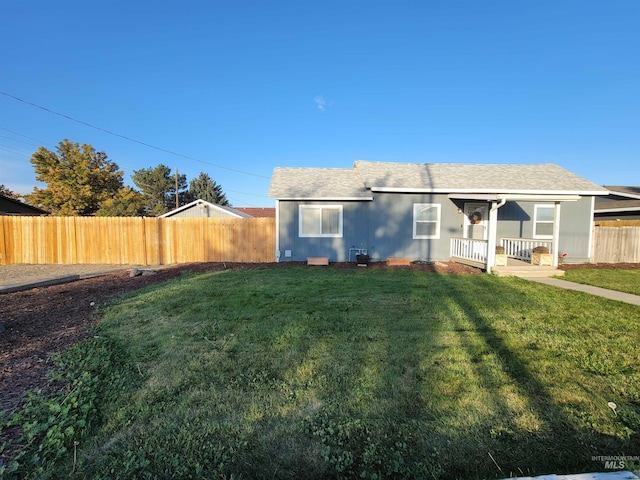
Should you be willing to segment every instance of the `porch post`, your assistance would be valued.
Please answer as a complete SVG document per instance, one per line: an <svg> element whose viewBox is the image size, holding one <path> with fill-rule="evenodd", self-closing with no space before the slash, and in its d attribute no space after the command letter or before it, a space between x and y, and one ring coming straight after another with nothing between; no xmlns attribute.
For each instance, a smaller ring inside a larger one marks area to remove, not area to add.
<svg viewBox="0 0 640 480"><path fill-rule="evenodd" d="M498 205L496 202L492 202L489 212L488 238L487 249L487 272L490 274L495 264L495 252L497 240L497 229Z"/></svg>
<svg viewBox="0 0 640 480"><path fill-rule="evenodd" d="M553 266L557 268L558 265L559 247L558 243L559 239L560 213L560 202L554 202L554 219L552 251L553 259Z"/></svg>

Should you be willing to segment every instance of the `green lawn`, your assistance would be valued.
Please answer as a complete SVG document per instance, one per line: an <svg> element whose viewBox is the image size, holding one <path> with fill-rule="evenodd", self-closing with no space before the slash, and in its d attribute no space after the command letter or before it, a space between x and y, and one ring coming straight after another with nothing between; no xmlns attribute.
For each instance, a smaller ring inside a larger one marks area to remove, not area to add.
<svg viewBox="0 0 640 480"><path fill-rule="evenodd" d="M387 271L345 270L303 267L283 267L193 275L122 299L109 309L91 341L78 347L61 360L69 387L54 401L31 400L25 424L32 437L15 474L39 478L394 478L496 478L520 475L604 470L603 462L593 461L591 456L640 455L640 314L638 307L512 278L437 275L403 270ZM43 436L59 421L66 420L50 437ZM616 415L606 404L613 400L617 405Z"/></svg>
<svg viewBox="0 0 640 480"><path fill-rule="evenodd" d="M565 272L564 279L578 283L590 285L607 289L619 291L637 295L640 295L640 269L630 270L614 270L592 269L578 269L574 270L569 270Z"/></svg>

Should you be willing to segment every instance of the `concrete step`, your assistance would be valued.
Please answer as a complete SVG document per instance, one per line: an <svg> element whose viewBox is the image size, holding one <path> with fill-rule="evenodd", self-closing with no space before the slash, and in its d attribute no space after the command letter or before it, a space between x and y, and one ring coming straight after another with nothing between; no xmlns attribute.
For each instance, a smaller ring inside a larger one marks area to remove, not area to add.
<svg viewBox="0 0 640 480"><path fill-rule="evenodd" d="M557 269L553 267L510 267L494 267L492 271L498 276L514 276L521 277L544 278L549 278L559 276L563 276L565 272L562 270Z"/></svg>

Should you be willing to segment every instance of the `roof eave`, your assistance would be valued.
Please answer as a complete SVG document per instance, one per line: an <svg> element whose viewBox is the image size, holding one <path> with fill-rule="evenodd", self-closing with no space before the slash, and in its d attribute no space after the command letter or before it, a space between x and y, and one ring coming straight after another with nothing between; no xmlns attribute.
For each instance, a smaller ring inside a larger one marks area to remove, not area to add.
<svg viewBox="0 0 640 480"><path fill-rule="evenodd" d="M373 201L373 197L276 197L277 200L282 201Z"/></svg>
<svg viewBox="0 0 640 480"><path fill-rule="evenodd" d="M210 202L204 200L198 199L171 211L161 215L157 218L165 218L174 216L174 215L197 205L206 205L207 207L214 208L220 211L224 212L237 218L252 218L250 217L245 217L234 212L226 209L219 205L214 204Z"/></svg>
<svg viewBox="0 0 640 480"><path fill-rule="evenodd" d="M631 212L640 211L640 206L636 207L610 208L598 209L594 209L595 214L596 213L614 213Z"/></svg>
<svg viewBox="0 0 640 480"><path fill-rule="evenodd" d="M578 195L582 196L607 195L609 191L569 190L529 190L507 189L495 190L497 189L484 189L480 188L468 189L429 188L383 187L371 187L371 191L383 193L423 193L446 194L467 194L471 195L475 194L512 195Z"/></svg>

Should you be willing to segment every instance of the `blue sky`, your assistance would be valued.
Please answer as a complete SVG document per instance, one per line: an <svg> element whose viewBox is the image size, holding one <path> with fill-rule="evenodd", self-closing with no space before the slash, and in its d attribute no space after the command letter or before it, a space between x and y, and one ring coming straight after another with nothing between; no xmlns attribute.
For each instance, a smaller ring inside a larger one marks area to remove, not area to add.
<svg viewBox="0 0 640 480"><path fill-rule="evenodd" d="M207 1L154 2L140 1L0 1L0 182L18 193L29 193L36 183L30 156L40 145L52 150L64 137L105 151L124 171L127 185L134 170L165 164L193 178L202 170L218 181L234 206L274 206L267 194L270 176L275 166L351 167L357 159L399 162L461 163L555 163L601 185L640 185L640 2L634 0L594 1L330 1ZM148 147L64 118L20 101L5 94L153 146Z"/></svg>

